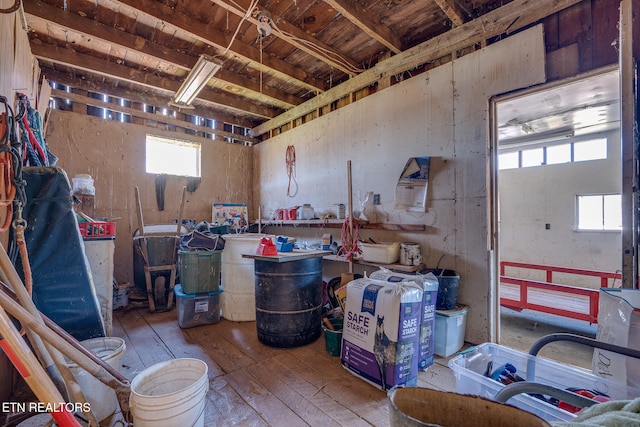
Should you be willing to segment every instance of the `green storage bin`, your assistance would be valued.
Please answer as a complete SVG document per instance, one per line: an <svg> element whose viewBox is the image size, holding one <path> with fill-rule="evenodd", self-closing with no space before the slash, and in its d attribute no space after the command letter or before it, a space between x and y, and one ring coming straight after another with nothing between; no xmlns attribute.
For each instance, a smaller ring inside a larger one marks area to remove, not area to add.
<svg viewBox="0 0 640 427"><path fill-rule="evenodd" d="M205 250L203 251L178 251L178 270L182 291L186 294L196 294L212 292L217 292L220 286L221 270L221 250Z"/></svg>

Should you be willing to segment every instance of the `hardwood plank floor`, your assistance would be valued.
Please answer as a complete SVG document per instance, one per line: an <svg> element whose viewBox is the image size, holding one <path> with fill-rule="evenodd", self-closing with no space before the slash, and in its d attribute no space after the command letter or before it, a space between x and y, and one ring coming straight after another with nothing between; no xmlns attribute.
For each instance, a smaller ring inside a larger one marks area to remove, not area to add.
<svg viewBox="0 0 640 427"><path fill-rule="evenodd" d="M370 385L342 368L339 358L331 356L325 351L324 336L309 345L288 349L279 349L264 345L258 341L255 322L232 322L222 318L218 324L182 329L178 325L176 309L162 313L151 313L145 308L116 309L113 316L113 335L125 339L126 351L122 358L122 373L130 379L155 363L180 357L193 357L202 360L208 365L209 389L205 411L205 426L295 426L299 425L326 426L388 426L390 422L386 393ZM503 312L502 319L503 344L526 351L540 336L560 330L553 322L545 325L546 316L507 315ZM436 356L434 365L419 374L418 386L447 391L455 391L455 380L452 371L446 366L449 359ZM548 355L561 362L581 365L590 363L591 355L583 355L571 346L563 346ZM20 424L20 427L43 427L49 425L50 415L41 413ZM20 378L12 401L30 401L35 398ZM104 420L103 426L120 427L119 418L116 414L111 420ZM588 335L582 328L571 332Z"/></svg>
<svg viewBox="0 0 640 427"><path fill-rule="evenodd" d="M323 337L305 346L287 349L269 347L258 341L255 322L232 322L223 318L216 324L183 329L178 326L176 310L162 313L151 313L145 308L114 311L113 335L124 338L127 348L123 360L122 374L132 379L144 369L158 362L174 358L191 357L203 360L209 367L210 389L208 393L205 417L205 426L346 426L389 426L388 400L385 392L374 387L342 368L339 357L330 356L326 351ZM448 359L436 357L436 363L426 371L419 374L419 386L455 391L455 380L452 372L446 365Z"/></svg>

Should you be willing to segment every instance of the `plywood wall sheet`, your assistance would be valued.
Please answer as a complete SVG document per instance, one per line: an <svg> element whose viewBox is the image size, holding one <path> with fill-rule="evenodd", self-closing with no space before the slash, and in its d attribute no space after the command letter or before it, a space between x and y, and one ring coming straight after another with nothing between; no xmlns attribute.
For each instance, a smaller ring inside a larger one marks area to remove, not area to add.
<svg viewBox="0 0 640 427"><path fill-rule="evenodd" d="M454 104L455 135L456 211L456 255L460 258L459 275L475 284L460 290L462 300L479 302L488 301L487 291L490 287L490 277L488 273L489 258L487 236L488 212L487 185L488 107L490 98L494 95L544 82L545 78L545 54L542 25L530 29L454 61L454 85L456 94ZM487 322L490 318L488 303L471 309L468 315L467 339L473 342L482 342L488 338Z"/></svg>
<svg viewBox="0 0 640 427"><path fill-rule="evenodd" d="M14 36L15 50L13 72L13 89L17 92L25 93L33 102L32 106L35 107L35 102L38 91L39 68L36 59L32 56L26 31L22 26L17 14L13 14L16 18L16 23L14 27Z"/></svg>
<svg viewBox="0 0 640 427"><path fill-rule="evenodd" d="M430 212L420 214L394 211L394 194L398 178L409 156L435 155L434 168L433 199L453 198L453 171L443 166L453 155L452 132L451 67L444 66L370 96L276 137L268 143L255 146L256 166L259 170L260 203L266 215L277 208L311 202L318 212L332 212L336 203L347 203L347 162L351 160L354 197L358 191L372 191L381 195L381 204L374 212L391 222L413 223L429 216ZM286 147L290 145L294 146L296 153L296 178L299 193L294 197L287 197L288 180L285 159Z"/></svg>
<svg viewBox="0 0 640 427"><path fill-rule="evenodd" d="M448 268L456 269L468 284L461 293L461 303L473 304L466 338L476 343L489 340L490 314L490 273L487 248L487 111L489 98L493 95L544 81L544 48L541 28L537 27L470 55L378 92L354 104L349 105L291 130L255 147L256 187L261 189L254 196L266 215L279 207L311 203L320 213L347 198L346 162L352 160L353 191L368 190L381 194L381 203L366 215L381 222L426 224L426 231L419 233L390 233L362 230L362 236L386 240L419 242L426 251L425 262L433 268L441 258ZM434 156L428 192L427 213L398 211L393 208L395 185L407 158L422 155ZM288 144L296 148L296 178L299 188L296 196L288 198L285 153Z"/></svg>
<svg viewBox="0 0 640 427"><path fill-rule="evenodd" d="M488 115L489 99L493 96L513 90L530 86L545 81L545 56L542 25L530 29L454 61L454 75L455 97L454 108L456 151L456 163L462 163L462 167L457 169L457 190L462 197L471 196L486 195L486 180L478 180L476 176L470 172L476 169L486 170Z"/></svg>
<svg viewBox="0 0 640 427"><path fill-rule="evenodd" d="M15 52L15 47L13 38L16 21L16 14L0 14L0 95L7 97L9 99L13 99L13 68ZM0 7L7 8L13 5L13 0L0 0Z"/></svg>
<svg viewBox="0 0 640 427"><path fill-rule="evenodd" d="M156 175L145 173L145 141L147 132L157 135L184 139L202 143L202 174L200 186L194 193L186 192L183 217L201 221L211 221L212 203L217 202L229 203L236 202L250 203L252 175L252 153L248 147L172 133L158 129L151 131L147 127L110 121L69 112L52 111L47 132L47 141L52 152L60 159L58 165L66 171L70 180L77 174L88 174L92 176L96 188L95 203L95 217L116 221L117 225L115 260L115 277L120 282L133 280L132 236L139 226L135 209L134 187L139 186L145 224L171 223L177 218L182 188L187 185L187 177L167 176L164 195L164 210L159 211L156 196Z"/></svg>

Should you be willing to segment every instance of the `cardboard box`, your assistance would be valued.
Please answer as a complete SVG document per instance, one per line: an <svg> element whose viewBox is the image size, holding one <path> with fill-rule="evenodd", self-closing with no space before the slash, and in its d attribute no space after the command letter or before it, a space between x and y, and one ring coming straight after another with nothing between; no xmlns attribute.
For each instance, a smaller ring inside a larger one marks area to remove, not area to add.
<svg viewBox="0 0 640 427"><path fill-rule="evenodd" d="M342 366L350 372L377 387L386 390L398 385L416 386L418 377L420 320L422 303L422 288L414 283L390 283L364 278L348 282L341 356Z"/></svg>

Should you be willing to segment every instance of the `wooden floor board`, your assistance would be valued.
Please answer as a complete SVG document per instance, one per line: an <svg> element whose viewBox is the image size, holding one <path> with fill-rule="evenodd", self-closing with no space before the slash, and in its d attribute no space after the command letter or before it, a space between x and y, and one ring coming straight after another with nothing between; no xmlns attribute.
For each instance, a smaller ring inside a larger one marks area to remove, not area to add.
<svg viewBox="0 0 640 427"><path fill-rule="evenodd" d="M269 426L264 420L238 393L227 380L225 377L219 377L210 382L210 390L208 394L208 408L212 408L210 413L205 413L205 426L211 426L241 425L244 426Z"/></svg>
<svg viewBox="0 0 640 427"><path fill-rule="evenodd" d="M252 375L272 393L285 404L294 412L311 425L316 426L337 426L338 424L329 416L316 406L314 402L310 399L315 391L305 387L304 381L293 381L298 376L295 372L288 369L273 359L267 359L262 363L251 368L247 369ZM315 388L311 385L311 389Z"/></svg>
<svg viewBox="0 0 640 427"><path fill-rule="evenodd" d="M128 310L118 314L122 327L124 328L129 339L131 350L136 352L145 367L167 360L175 358L160 336L158 336L147 322L142 314L145 310Z"/></svg>
<svg viewBox="0 0 640 427"><path fill-rule="evenodd" d="M344 369L339 358L327 353L323 336L308 345L292 348L276 348L264 345L258 340L255 322L234 322L222 319L216 324L183 329L178 326L176 310L162 313L150 313L145 307L129 310L117 310L114 314L114 335L124 338L128 349L123 358L124 372L130 379L145 368L161 361L173 358L192 357L205 361L209 367L209 388L205 413L205 426L328 426L389 426L389 414L387 394ZM451 371L446 365L447 360L436 357L436 363L426 371L419 374L419 386L449 391L455 390L455 380Z"/></svg>
<svg viewBox="0 0 640 427"><path fill-rule="evenodd" d="M305 426L308 424L301 418L284 403L268 390L268 386L261 384L258 380L243 369L235 371L227 376L228 380L243 398L269 425L276 426L286 426L290 427L301 426Z"/></svg>
<svg viewBox="0 0 640 427"><path fill-rule="evenodd" d="M214 378L220 375L224 375L224 372L208 354L200 344L196 342L188 331L176 333L179 327L177 322L175 310L174 312L154 313L153 315L147 314L142 314L145 319L156 335L162 339L164 343L173 355L177 358L196 358L205 362L208 367L208 374L209 378Z"/></svg>

